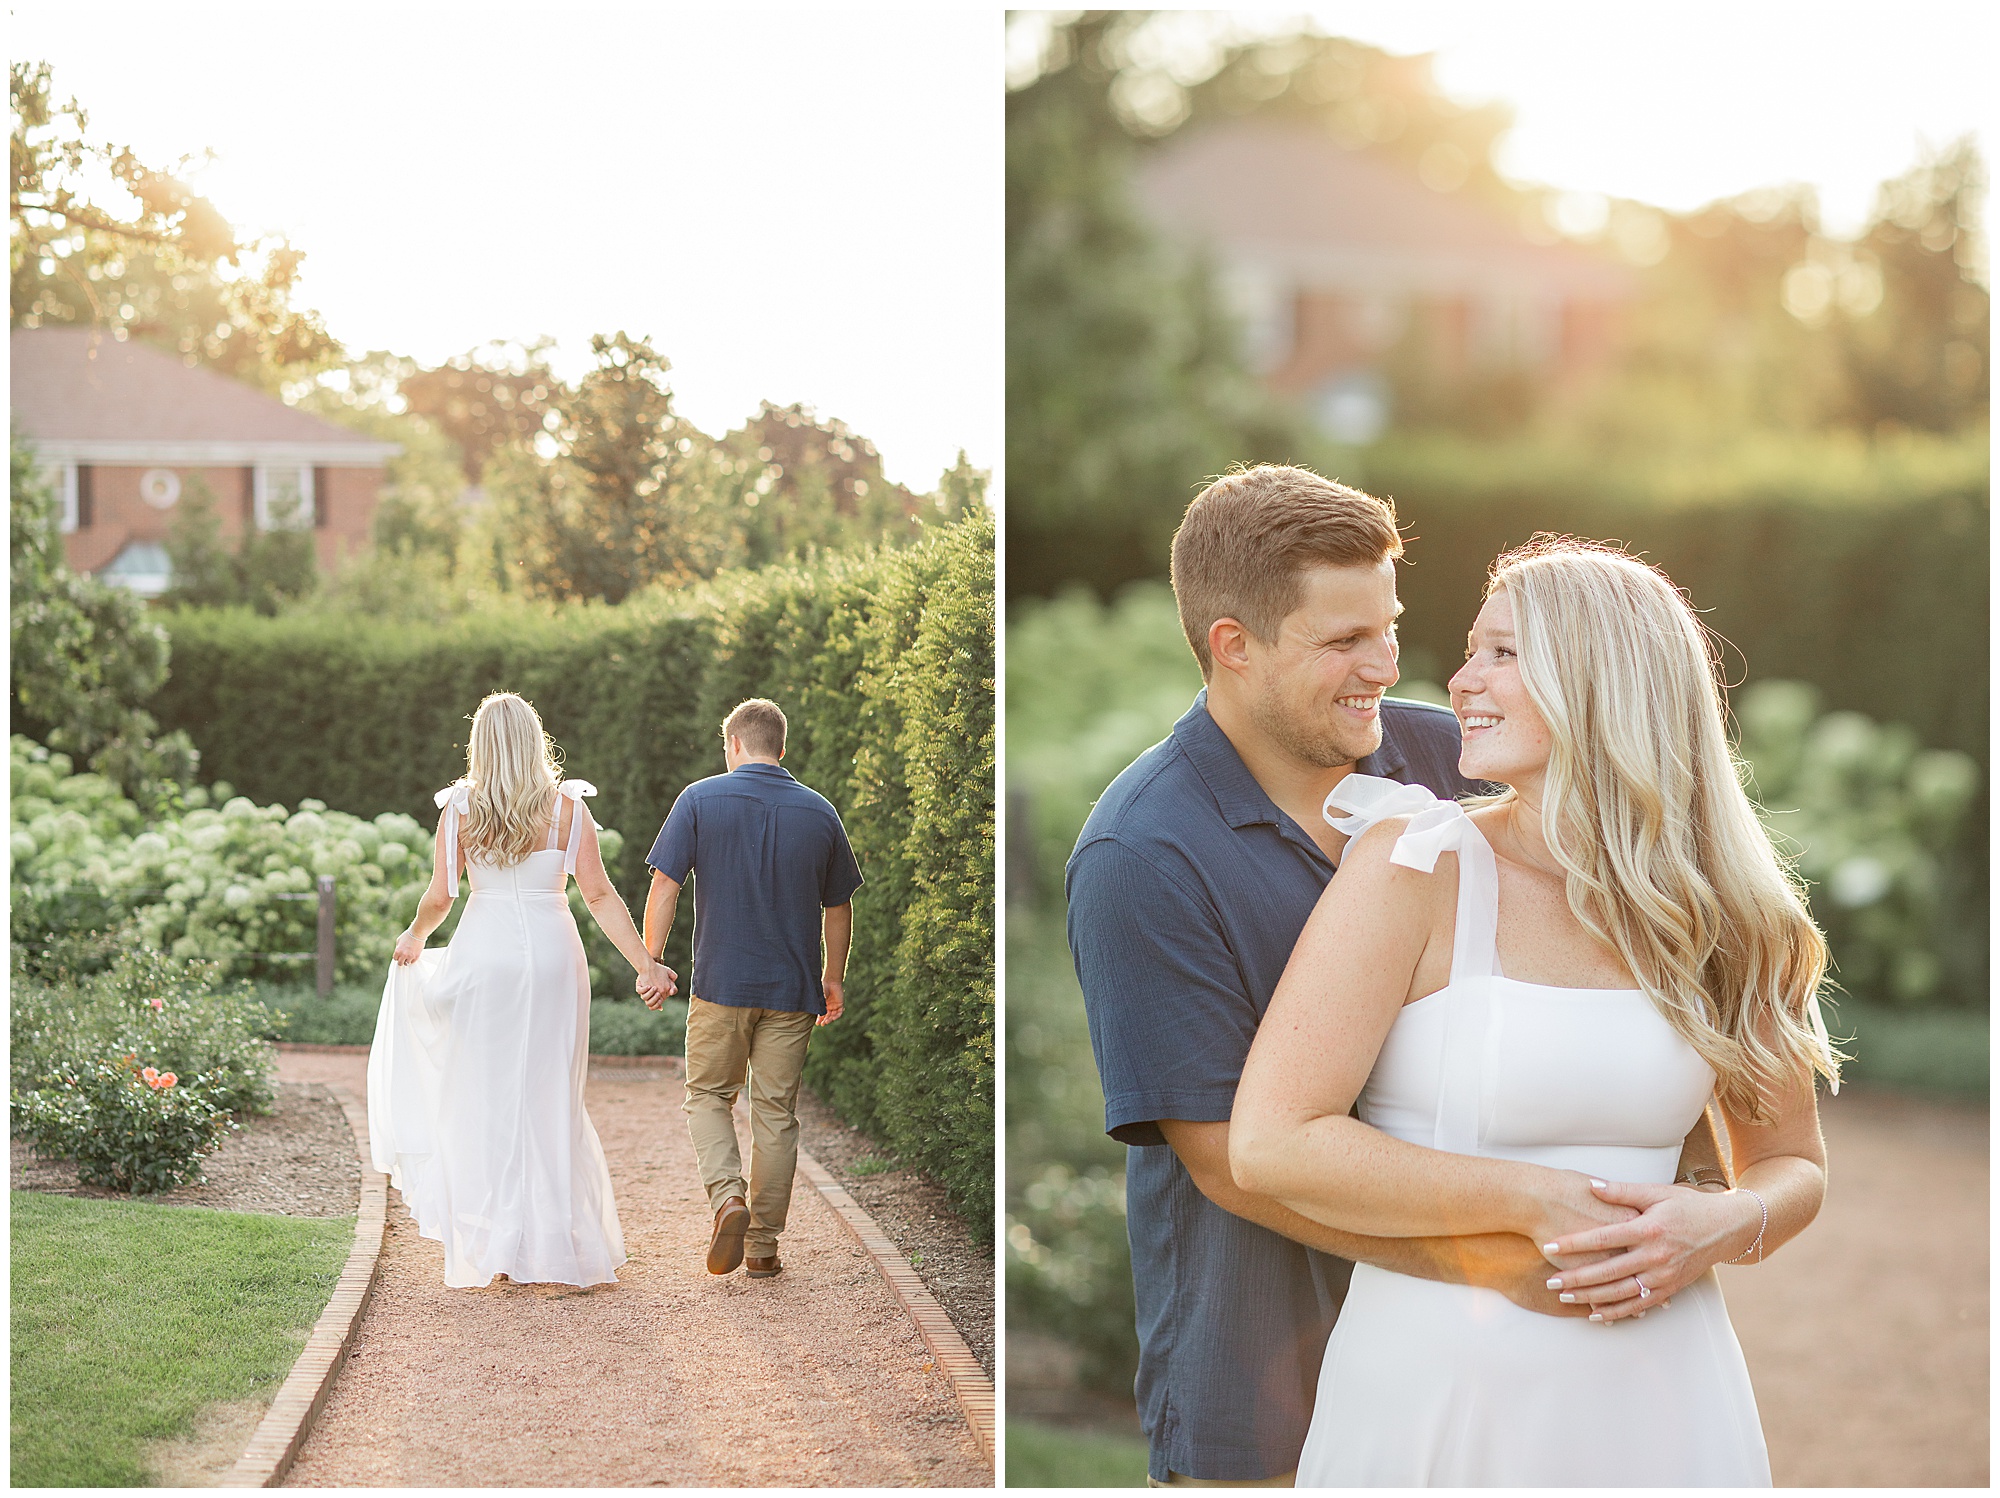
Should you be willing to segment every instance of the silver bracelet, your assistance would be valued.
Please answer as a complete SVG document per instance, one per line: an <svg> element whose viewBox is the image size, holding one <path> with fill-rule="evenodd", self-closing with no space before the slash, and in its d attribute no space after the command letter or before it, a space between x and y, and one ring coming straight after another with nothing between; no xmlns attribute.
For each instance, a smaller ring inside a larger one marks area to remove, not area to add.
<svg viewBox="0 0 2000 1498"><path fill-rule="evenodd" d="M1758 1263L1762 1261L1762 1247L1768 1220L1768 1207L1760 1194L1748 1188L1737 1187L1737 1189L1753 1196L1759 1203L1761 1216L1759 1229L1751 1245L1735 1258L1726 1262L1732 1264L1739 1262L1754 1252L1758 1254Z"/></svg>

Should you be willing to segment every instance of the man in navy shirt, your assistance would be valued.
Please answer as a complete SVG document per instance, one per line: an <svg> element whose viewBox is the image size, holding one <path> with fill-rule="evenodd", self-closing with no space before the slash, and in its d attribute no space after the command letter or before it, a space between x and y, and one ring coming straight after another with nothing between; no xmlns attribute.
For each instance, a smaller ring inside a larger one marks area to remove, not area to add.
<svg viewBox="0 0 2000 1498"><path fill-rule="evenodd" d="M699 1167L715 1215L707 1261L710 1273L727 1274L742 1264L752 1279L779 1274L778 1241L786 1222L797 1157L796 1096L812 1029L839 1018L852 924L851 897L863 880L838 815L828 800L797 782L781 765L788 725L781 709L766 699L751 699L734 708L723 724L726 773L690 784L678 797L647 859L653 870L642 939L657 959L672 925L681 889L693 873L698 882L686 1047L686 1111ZM731 1110L748 1077L752 1138L750 1177L745 1181ZM648 1006L659 1009L665 993L646 993Z"/></svg>
<svg viewBox="0 0 2000 1498"><path fill-rule="evenodd" d="M1403 551L1391 505L1302 470L1264 465L1221 478L1193 501L1173 544L1173 583L1183 624L1207 685L1170 735L1115 779L1088 818L1067 869L1068 928L1106 1102L1106 1131L1128 1145L1128 1222L1141 1353L1136 1389L1154 1484L1290 1485L1312 1412L1321 1357L1355 1258L1421 1277L1487 1285L1546 1314L1579 1314L1544 1287L1550 1269L1534 1245L1514 1235L1427 1240L1376 1240L1333 1230L1235 1185L1228 1167L1228 1123L1243 1061L1294 943L1335 868L1321 804L1350 771L1420 784L1447 798L1481 789L1458 776L1458 722L1449 710L1384 697L1397 678L1395 560Z"/></svg>

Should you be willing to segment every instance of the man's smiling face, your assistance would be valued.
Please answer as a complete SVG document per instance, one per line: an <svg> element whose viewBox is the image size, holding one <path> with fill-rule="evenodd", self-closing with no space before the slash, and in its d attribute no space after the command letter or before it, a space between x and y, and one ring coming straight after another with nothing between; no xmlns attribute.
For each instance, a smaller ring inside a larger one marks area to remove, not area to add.
<svg viewBox="0 0 2000 1498"><path fill-rule="evenodd" d="M1281 748L1303 762L1326 769L1348 766L1380 747L1380 697L1398 680L1396 622L1401 609L1396 598L1394 560L1386 558L1371 566L1312 566L1301 574L1301 602L1282 621L1272 641L1246 638L1248 706L1257 727Z"/></svg>

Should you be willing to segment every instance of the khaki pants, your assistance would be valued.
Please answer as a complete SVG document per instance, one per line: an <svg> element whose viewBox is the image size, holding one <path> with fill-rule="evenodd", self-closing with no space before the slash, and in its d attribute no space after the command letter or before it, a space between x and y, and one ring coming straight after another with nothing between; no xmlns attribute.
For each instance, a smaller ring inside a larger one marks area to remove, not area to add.
<svg viewBox="0 0 2000 1498"><path fill-rule="evenodd" d="M796 1164L798 1132L795 1103L808 1045L816 1020L815 1014L718 1005L696 998L690 1000L686 1039L686 1093L683 1107L712 1212L731 1196L745 1197L751 1215L743 1249L747 1257L772 1257L786 1223ZM731 1109L748 1076L752 1148L749 1180L746 1185Z"/></svg>
<svg viewBox="0 0 2000 1498"><path fill-rule="evenodd" d="M1295 1473L1287 1473L1277 1477L1257 1480L1207 1480L1194 1478L1171 1472L1169 1479L1164 1482L1148 1477L1148 1487L1183 1486L1231 1487L1295 1487Z"/></svg>

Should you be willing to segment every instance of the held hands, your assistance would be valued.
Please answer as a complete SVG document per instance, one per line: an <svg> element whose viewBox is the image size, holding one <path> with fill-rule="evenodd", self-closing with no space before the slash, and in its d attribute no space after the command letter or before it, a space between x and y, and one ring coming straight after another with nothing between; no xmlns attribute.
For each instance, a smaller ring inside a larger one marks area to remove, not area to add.
<svg viewBox="0 0 2000 1498"><path fill-rule="evenodd" d="M424 942L406 929L397 938L392 955L394 963L398 965L410 965L416 962L424 949Z"/></svg>
<svg viewBox="0 0 2000 1498"><path fill-rule="evenodd" d="M1749 1195L1737 1192L1710 1193L1679 1185L1592 1182L1592 1194L1606 1204L1634 1209L1634 1215L1610 1225L1577 1231L1544 1240L1544 1252L1562 1271L1549 1282L1567 1302L1591 1306L1593 1318L1611 1322L1667 1306L1669 1297L1749 1242L1764 1215ZM1563 1267L1568 1255L1594 1252L1607 1255L1580 1268Z"/></svg>
<svg viewBox="0 0 2000 1498"><path fill-rule="evenodd" d="M844 1007L844 980L824 977L822 983L825 1001L825 1013L816 1020L816 1026L823 1026L831 1023L840 1018Z"/></svg>
<svg viewBox="0 0 2000 1498"><path fill-rule="evenodd" d="M665 999L677 992L677 973L656 960L649 960L636 974L636 988L646 1006L656 1011L662 1008Z"/></svg>

